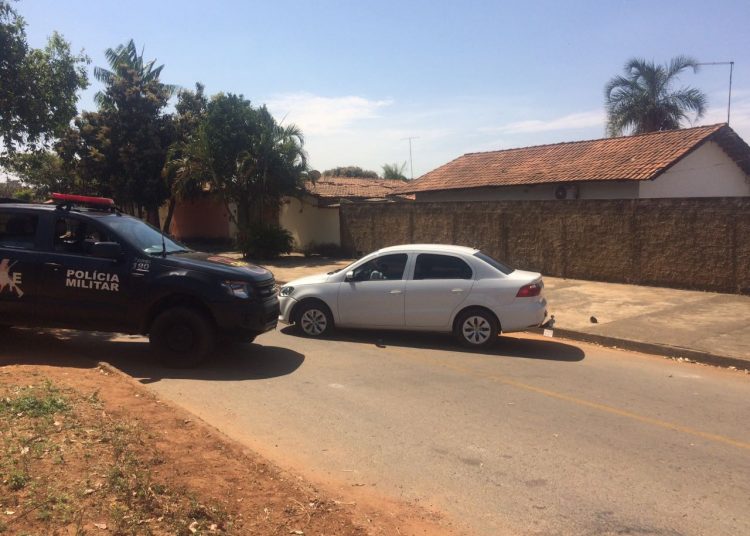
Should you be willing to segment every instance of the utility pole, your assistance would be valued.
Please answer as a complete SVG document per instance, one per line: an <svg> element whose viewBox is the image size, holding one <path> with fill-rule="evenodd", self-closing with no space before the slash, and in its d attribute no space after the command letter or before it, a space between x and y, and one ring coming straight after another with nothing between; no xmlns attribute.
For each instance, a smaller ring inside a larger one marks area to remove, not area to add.
<svg viewBox="0 0 750 536"><path fill-rule="evenodd" d="M702 66L706 65L710 66L715 65L730 65L729 76L729 87L728 98L727 121L728 125L730 121L731 105L732 83L734 61L727 61L723 62L713 62L697 63L697 65Z"/></svg>
<svg viewBox="0 0 750 536"><path fill-rule="evenodd" d="M419 139L419 137L408 137L406 138L402 138L402 142L404 140L408 140L409 142L409 151L410 171L411 179L412 181L414 179L413 172L412 147L412 140L417 139Z"/></svg>

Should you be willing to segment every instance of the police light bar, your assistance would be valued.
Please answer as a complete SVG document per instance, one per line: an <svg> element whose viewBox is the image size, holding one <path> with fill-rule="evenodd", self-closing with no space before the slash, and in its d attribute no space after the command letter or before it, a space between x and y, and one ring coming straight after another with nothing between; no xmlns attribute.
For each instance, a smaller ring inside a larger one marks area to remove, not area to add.
<svg viewBox="0 0 750 536"><path fill-rule="evenodd" d="M75 203L85 205L90 205L115 208L115 204L114 200L110 198L97 197L69 194L51 193L52 200L56 202L71 203Z"/></svg>

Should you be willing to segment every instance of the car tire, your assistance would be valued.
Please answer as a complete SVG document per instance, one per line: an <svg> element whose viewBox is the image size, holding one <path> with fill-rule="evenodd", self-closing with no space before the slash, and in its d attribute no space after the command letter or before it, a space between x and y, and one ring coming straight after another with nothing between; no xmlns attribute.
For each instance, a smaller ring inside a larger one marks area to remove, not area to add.
<svg viewBox="0 0 750 536"><path fill-rule="evenodd" d="M295 312L294 324L296 329L303 335L309 337L321 337L330 334L333 329L333 318L329 308L324 303L317 301L308 301L300 304Z"/></svg>
<svg viewBox="0 0 750 536"><path fill-rule="evenodd" d="M454 333L460 343L466 347L476 349L486 349L492 346L496 342L500 329L499 323L496 317L488 311L483 309L468 309L460 314L456 320Z"/></svg>
<svg viewBox="0 0 750 536"><path fill-rule="evenodd" d="M194 309L179 307L175 307L166 310L158 315L152 324L149 335L150 342L156 350L163 365L170 368L190 368L196 366L206 359L213 349L216 338L215 329L210 319L204 314Z"/></svg>

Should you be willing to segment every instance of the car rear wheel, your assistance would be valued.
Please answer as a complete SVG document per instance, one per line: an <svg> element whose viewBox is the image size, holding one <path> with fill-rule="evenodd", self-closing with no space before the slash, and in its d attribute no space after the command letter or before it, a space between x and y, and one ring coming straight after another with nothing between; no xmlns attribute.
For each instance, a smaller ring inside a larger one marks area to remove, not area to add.
<svg viewBox="0 0 750 536"><path fill-rule="evenodd" d="M471 309L461 313L456 322L455 335L464 346L471 348L481 349L488 348L495 343L499 332L499 324L494 315L489 312L482 309Z"/></svg>
<svg viewBox="0 0 750 536"><path fill-rule="evenodd" d="M303 334L310 337L320 337L330 333L333 328L333 319L329 309L323 303L311 301L307 302L301 304L295 314L295 326Z"/></svg>
<svg viewBox="0 0 750 536"><path fill-rule="evenodd" d="M158 353L162 364L171 368L188 368L196 366L204 360L214 348L216 336L214 326L206 315L194 309L179 307L175 307L167 310L158 315L151 327L149 335L150 341Z"/></svg>

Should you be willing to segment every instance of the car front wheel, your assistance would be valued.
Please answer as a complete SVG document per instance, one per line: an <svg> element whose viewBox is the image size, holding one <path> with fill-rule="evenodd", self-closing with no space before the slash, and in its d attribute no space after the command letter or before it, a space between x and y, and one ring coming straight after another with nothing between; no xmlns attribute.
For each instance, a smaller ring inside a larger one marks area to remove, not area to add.
<svg viewBox="0 0 750 536"><path fill-rule="evenodd" d="M320 337L330 333L333 328L333 319L328 307L319 302L307 302L300 305L298 310L295 315L295 325L297 329L307 336L312 337Z"/></svg>
<svg viewBox="0 0 750 536"><path fill-rule="evenodd" d="M465 346L470 348L481 349L488 348L495 343L499 332L499 324L495 316L487 311L480 309L472 309L464 312L457 318L455 333L460 342Z"/></svg>
<svg viewBox="0 0 750 536"><path fill-rule="evenodd" d="M196 366L204 360L214 348L216 334L212 321L202 313L194 309L179 307L174 307L159 314L153 322L149 335L150 341L159 354L159 358L163 365L172 368L188 368Z"/></svg>

